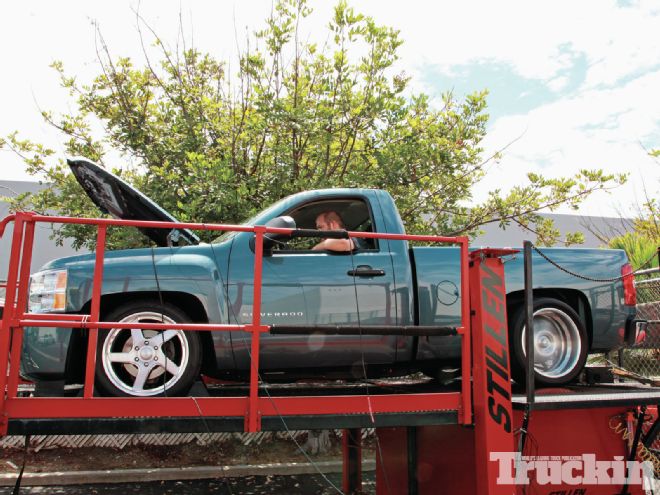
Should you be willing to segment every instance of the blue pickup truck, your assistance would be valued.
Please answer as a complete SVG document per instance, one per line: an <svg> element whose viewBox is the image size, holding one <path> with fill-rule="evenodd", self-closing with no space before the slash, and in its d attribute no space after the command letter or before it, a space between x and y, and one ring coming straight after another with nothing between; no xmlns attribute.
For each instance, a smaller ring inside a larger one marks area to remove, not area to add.
<svg viewBox="0 0 660 495"><path fill-rule="evenodd" d="M274 237L268 240L263 266L262 320L264 324L313 326L326 324L459 326L461 306L459 248L415 246L400 240L360 239L341 251L313 249L319 239ZM249 323L252 317L253 291L254 235L249 232L227 232L210 243L201 243L192 231L145 230L157 247L107 252L105 261L101 308L103 320L125 322L192 322ZM597 283L570 276L536 255L534 259L534 332L536 380L542 384L562 384L575 379L584 366L588 352L611 351L624 343L636 309L623 282ZM245 378L250 366L250 335L245 332L203 332L130 330L119 328L99 332L96 378L98 388L107 395L142 396L185 394L201 373L214 377ZM262 335L260 365L264 379L305 375L347 377L364 373L382 376L421 370L431 375L460 363L460 336L422 337L395 335ZM386 191L373 189L328 189L303 192L284 198L246 221L246 225L284 224L306 229L316 229L319 215L335 212L346 230L402 234L404 227L392 197ZM87 334L79 329L29 328L25 333L21 370L24 377L38 382L52 380L81 383ZM30 312L89 313L92 287L93 254L56 259L32 275L29 298ZM172 220L171 216L120 179L84 159L70 160L70 167L85 190L102 211L124 219ZM621 250L559 248L544 250L551 259L571 270L595 278L619 277L629 261ZM522 255L513 255L505 263L512 370L522 377L524 325Z"/></svg>

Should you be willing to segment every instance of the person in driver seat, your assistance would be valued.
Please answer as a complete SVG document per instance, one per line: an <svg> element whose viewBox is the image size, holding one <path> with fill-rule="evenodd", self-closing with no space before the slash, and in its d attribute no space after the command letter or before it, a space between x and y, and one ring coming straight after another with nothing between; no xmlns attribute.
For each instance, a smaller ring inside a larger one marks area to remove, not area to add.
<svg viewBox="0 0 660 495"><path fill-rule="evenodd" d="M315 222L317 230L342 230L346 228L340 215L336 211L330 210L317 215ZM353 239L332 239L328 238L323 240L314 246L311 250L327 250L341 252L349 252L356 248L356 246Z"/></svg>

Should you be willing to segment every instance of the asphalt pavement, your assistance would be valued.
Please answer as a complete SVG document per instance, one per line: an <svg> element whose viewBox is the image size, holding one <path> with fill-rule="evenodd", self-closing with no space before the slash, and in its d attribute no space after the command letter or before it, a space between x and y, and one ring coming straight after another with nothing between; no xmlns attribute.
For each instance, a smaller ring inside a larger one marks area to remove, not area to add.
<svg viewBox="0 0 660 495"><path fill-rule="evenodd" d="M184 494L188 495L207 494L236 495L282 495L305 494L332 495L341 494L341 474L326 474L327 480L320 475L254 476L206 480L174 481L163 481L132 483L95 484L58 486L26 486L20 488L20 495L128 495L134 494L147 495L173 495ZM375 494L375 472L363 472L363 486L364 494ZM11 495L13 487L0 487L0 495Z"/></svg>

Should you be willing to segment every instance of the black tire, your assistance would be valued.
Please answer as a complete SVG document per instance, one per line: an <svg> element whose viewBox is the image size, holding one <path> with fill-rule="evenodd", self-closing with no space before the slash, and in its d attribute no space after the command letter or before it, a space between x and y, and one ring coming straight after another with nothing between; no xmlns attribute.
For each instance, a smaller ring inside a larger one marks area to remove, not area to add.
<svg viewBox="0 0 660 495"><path fill-rule="evenodd" d="M96 370L96 385L101 393L112 396L134 396L138 397L161 396L176 396L185 395L199 375L202 358L202 351L199 337L196 332L185 332L180 330L152 331L133 330L117 328L99 331ZM138 301L120 306L104 317L105 321L167 323L190 323L190 318L178 308L169 304L161 304L155 301Z"/></svg>
<svg viewBox="0 0 660 495"><path fill-rule="evenodd" d="M541 385L562 385L570 382L576 378L585 365L589 349L589 340L584 322L572 307L554 298L539 298L534 301L534 323L535 343L535 382ZM509 318L509 329L512 375L517 382L526 383L525 344L523 340L525 325L525 307L521 304L514 308Z"/></svg>

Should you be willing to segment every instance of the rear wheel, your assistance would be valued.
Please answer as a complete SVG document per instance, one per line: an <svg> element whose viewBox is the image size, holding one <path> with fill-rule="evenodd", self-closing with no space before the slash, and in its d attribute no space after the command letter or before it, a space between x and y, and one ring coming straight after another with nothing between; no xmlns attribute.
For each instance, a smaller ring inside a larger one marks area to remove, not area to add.
<svg viewBox="0 0 660 495"><path fill-rule="evenodd" d="M533 331L534 335L534 358L535 378L537 383L551 385L560 385L570 382L580 373L586 362L588 351L588 338L584 323L578 314L569 305L552 298L541 298L534 301ZM512 373L516 381L524 383L526 378L525 365L526 348L525 343L526 334L524 305L515 309L509 321L509 329L512 346Z"/></svg>
<svg viewBox="0 0 660 495"><path fill-rule="evenodd" d="M196 333L173 329L161 331L136 329L117 328L100 331L97 354L96 381L101 391L108 395L145 397L163 395L181 395L187 393L199 374L202 354L199 337ZM191 321L184 312L171 305L145 301L124 305L113 311L104 318L108 321L116 321L124 323L187 323Z"/></svg>

